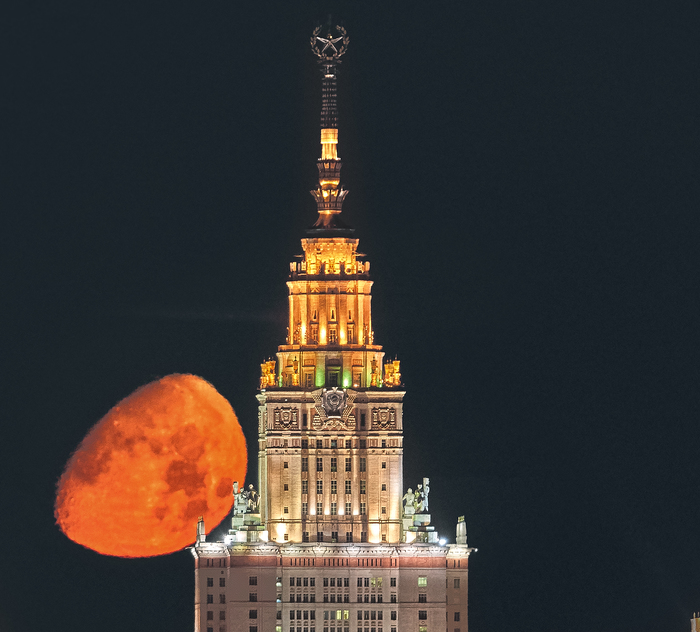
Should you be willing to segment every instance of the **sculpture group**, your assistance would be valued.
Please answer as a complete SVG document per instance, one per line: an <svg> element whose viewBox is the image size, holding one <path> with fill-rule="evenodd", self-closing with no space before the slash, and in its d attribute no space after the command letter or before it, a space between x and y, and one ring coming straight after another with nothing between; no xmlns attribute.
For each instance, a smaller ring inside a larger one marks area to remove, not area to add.
<svg viewBox="0 0 700 632"><path fill-rule="evenodd" d="M241 488L239 491L239 485L237 481L233 483L234 504L233 511L234 515L238 515L248 513L256 513L260 502L260 496L252 484L249 483L248 490Z"/></svg>
<svg viewBox="0 0 700 632"><path fill-rule="evenodd" d="M418 484L415 493L410 487L402 498L403 504L403 510L404 516L410 516L416 514L428 513L429 506L428 504L429 490L429 478L425 477L422 484Z"/></svg>

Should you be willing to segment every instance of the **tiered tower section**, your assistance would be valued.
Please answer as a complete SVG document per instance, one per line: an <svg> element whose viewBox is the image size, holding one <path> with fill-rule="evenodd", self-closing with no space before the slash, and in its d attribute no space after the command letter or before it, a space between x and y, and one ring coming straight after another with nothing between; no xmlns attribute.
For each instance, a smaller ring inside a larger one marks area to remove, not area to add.
<svg viewBox="0 0 700 632"><path fill-rule="evenodd" d="M317 203L318 218L302 241L303 256L290 264L289 291L289 322L286 343L278 347L277 360L262 364L259 399L259 471L262 521L267 525L270 539L279 542L398 542L401 537L402 459L402 391L398 360L385 365L382 346L375 344L372 325L370 265L358 251L358 239L340 217L347 191L340 184L341 163L337 150L338 135L336 97L337 65L349 42L342 27L338 37L321 37L317 28L311 43L317 55L323 78L321 121L321 157L318 161L319 185L312 193Z"/></svg>

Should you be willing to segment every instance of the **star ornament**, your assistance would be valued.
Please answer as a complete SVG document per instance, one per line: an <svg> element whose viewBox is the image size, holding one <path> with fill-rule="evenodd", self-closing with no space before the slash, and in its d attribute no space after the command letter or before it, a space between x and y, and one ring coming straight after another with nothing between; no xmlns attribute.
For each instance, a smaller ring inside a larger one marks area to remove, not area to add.
<svg viewBox="0 0 700 632"><path fill-rule="evenodd" d="M330 38L330 34L328 39L316 36L316 40L325 45L320 52L324 54L327 48L332 48L334 54L338 54L338 50L334 45L343 40L342 36L334 39Z"/></svg>
<svg viewBox="0 0 700 632"><path fill-rule="evenodd" d="M349 40L346 30L340 26L334 27L339 36L334 38L330 31L326 37L321 37L321 31L323 27L319 26L314 31L311 38L311 45L314 52L322 60L330 61L337 60L345 53Z"/></svg>

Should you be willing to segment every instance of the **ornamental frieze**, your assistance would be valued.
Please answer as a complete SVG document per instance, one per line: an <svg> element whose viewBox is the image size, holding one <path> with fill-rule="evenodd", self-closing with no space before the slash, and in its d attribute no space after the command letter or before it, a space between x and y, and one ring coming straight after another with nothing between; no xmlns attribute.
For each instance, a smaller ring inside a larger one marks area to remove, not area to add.
<svg viewBox="0 0 700 632"><path fill-rule="evenodd" d="M353 403L357 395L355 391L334 387L330 389L318 389L312 393L316 413L313 418L313 425L315 430L353 430L355 426L355 417L351 414L353 410Z"/></svg>

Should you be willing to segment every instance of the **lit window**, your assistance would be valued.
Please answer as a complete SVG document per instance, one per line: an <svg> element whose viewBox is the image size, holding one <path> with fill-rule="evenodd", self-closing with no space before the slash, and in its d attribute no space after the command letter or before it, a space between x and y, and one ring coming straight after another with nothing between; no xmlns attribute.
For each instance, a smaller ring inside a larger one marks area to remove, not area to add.
<svg viewBox="0 0 700 632"><path fill-rule="evenodd" d="M335 502L331 502L331 505L330 514L335 516L336 514L337 516L337 503Z"/></svg>
<svg viewBox="0 0 700 632"><path fill-rule="evenodd" d="M302 480L302 486L301 493L303 494L307 494L308 492L308 480Z"/></svg>
<svg viewBox="0 0 700 632"><path fill-rule="evenodd" d="M323 481L320 479L316 481L316 493L318 494L322 494L323 492Z"/></svg>
<svg viewBox="0 0 700 632"><path fill-rule="evenodd" d="M331 439L330 444L331 449L337 449L338 442L337 439Z"/></svg>
<svg viewBox="0 0 700 632"><path fill-rule="evenodd" d="M333 495L337 494L337 482L336 480L332 480L331 483L331 494Z"/></svg>
<svg viewBox="0 0 700 632"><path fill-rule="evenodd" d="M360 493L361 495L366 494L366 480L360 480Z"/></svg>
<svg viewBox="0 0 700 632"><path fill-rule="evenodd" d="M345 514L347 515L351 515L352 511L350 502L346 502L345 505Z"/></svg>
<svg viewBox="0 0 700 632"><path fill-rule="evenodd" d="M328 334L329 344L335 344L337 341L337 330L334 328L330 328Z"/></svg>
<svg viewBox="0 0 700 632"><path fill-rule="evenodd" d="M308 513L308 502L302 502L302 515L307 515Z"/></svg>
<svg viewBox="0 0 700 632"><path fill-rule="evenodd" d="M419 576L418 579L418 586L421 587L426 587L427 585L427 577L425 576Z"/></svg>
<svg viewBox="0 0 700 632"><path fill-rule="evenodd" d="M317 516L318 515L323 515L323 507L322 502L317 502L316 507Z"/></svg>
<svg viewBox="0 0 700 632"><path fill-rule="evenodd" d="M346 480L345 483L345 494L351 494L351 480Z"/></svg>
<svg viewBox="0 0 700 632"><path fill-rule="evenodd" d="M331 457L331 472L337 472L337 458L335 457Z"/></svg>

